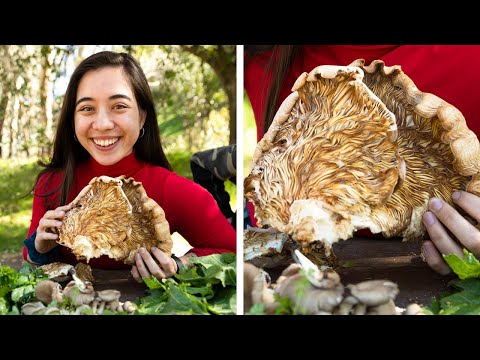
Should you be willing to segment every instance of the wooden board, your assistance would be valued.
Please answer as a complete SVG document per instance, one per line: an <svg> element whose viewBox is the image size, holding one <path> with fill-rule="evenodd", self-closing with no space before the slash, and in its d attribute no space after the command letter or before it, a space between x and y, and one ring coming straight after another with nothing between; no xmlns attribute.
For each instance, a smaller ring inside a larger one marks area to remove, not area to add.
<svg viewBox="0 0 480 360"><path fill-rule="evenodd" d="M107 289L115 289L121 292L120 302L124 302L128 300L133 302L139 297L144 296L148 288L145 283L137 283L131 275L129 269L123 270L114 270L92 269L92 273L95 279L93 286L96 291L99 291Z"/></svg>
<svg viewBox="0 0 480 360"><path fill-rule="evenodd" d="M433 297L438 297L442 294L450 292L448 282L456 277L452 276L442 276L432 270L420 257L420 242L403 242L398 238L391 239L361 238L355 238L335 243L333 249L341 266L335 269L341 275L341 280L344 285L357 283L362 281L374 279L386 279L397 283L400 291L394 303L399 307L405 308L409 303L416 303L422 305L430 305ZM267 269L274 282L284 268Z"/></svg>

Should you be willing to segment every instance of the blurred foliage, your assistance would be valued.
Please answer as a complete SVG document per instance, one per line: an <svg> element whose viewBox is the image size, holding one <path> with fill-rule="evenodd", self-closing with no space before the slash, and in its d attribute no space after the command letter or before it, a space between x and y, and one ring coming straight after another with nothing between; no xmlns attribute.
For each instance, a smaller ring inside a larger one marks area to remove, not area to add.
<svg viewBox="0 0 480 360"><path fill-rule="evenodd" d="M235 122L229 123L231 104L236 102L228 99L235 84L235 45L181 45L107 45L103 46L71 45L66 46L48 45L29 45L25 46L9 45L0 45L0 158L31 158L39 155L46 156L50 154L57 118L69 78L74 69L83 59L96 52L104 50L127 51L137 58L147 76L155 100L162 140L167 154L179 151L194 152L228 144L230 131Z"/></svg>
<svg viewBox="0 0 480 360"><path fill-rule="evenodd" d="M244 106L244 127L243 136L244 154L243 158L244 174L245 177L249 175L250 171L251 161L257 142L257 136L254 115L250 102L245 92L243 100Z"/></svg>
<svg viewBox="0 0 480 360"><path fill-rule="evenodd" d="M30 223L33 196L29 192L38 173L41 168L34 162L30 161L0 160L0 250L19 250L23 245Z"/></svg>

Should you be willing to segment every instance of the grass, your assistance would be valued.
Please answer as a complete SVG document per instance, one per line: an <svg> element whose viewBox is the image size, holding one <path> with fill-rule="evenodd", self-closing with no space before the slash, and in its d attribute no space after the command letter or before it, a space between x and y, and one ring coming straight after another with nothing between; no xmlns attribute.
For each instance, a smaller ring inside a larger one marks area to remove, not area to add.
<svg viewBox="0 0 480 360"><path fill-rule="evenodd" d="M35 161L0 160L0 251L20 251L23 245L23 241L27 234L28 228L30 224L33 195L29 192L40 169Z"/></svg>
<svg viewBox="0 0 480 360"><path fill-rule="evenodd" d="M0 160L0 252L17 252L21 250L30 225L33 196L29 192L41 167L37 165L36 161ZM186 153L167 154L173 168L177 173L188 178L192 178L189 162L190 154ZM236 208L236 186L228 180L225 185L227 191L230 195L230 204L234 212Z"/></svg>

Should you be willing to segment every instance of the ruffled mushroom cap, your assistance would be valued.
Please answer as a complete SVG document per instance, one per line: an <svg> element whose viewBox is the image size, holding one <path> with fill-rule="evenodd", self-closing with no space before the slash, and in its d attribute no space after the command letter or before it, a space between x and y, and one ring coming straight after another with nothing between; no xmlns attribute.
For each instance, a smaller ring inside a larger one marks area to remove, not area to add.
<svg viewBox="0 0 480 360"><path fill-rule="evenodd" d="M53 262L51 263L42 265L39 268L43 273L47 275L50 280L58 282L62 282L71 279L71 273L74 268L72 265L60 262Z"/></svg>
<svg viewBox="0 0 480 360"><path fill-rule="evenodd" d="M291 262L291 256L287 246L285 246L288 241L293 242L289 240L288 235L280 232L257 231L247 228L244 232L244 261L247 261L260 268L270 268L279 266L283 264L286 265Z"/></svg>
<svg viewBox="0 0 480 360"><path fill-rule="evenodd" d="M133 178L100 176L92 179L73 201L73 208L65 214L63 224L59 229L59 244L69 247L78 259L85 259L88 263L90 259L106 255L116 260L122 261L126 264L133 264L135 255L141 246L149 250L154 245L170 256L173 243L163 209L152 199L148 198L141 183L135 182Z"/></svg>
<svg viewBox="0 0 480 360"><path fill-rule="evenodd" d="M244 182L245 196L254 203L256 217L260 226L267 225L288 234L307 250L317 241L323 242L327 256L334 241L350 238L355 230L365 228L388 237L401 236L407 240L422 239L426 232L422 222L422 216L431 197L439 197L452 204L451 193L460 188L480 195L480 147L476 135L467 128L465 120L458 109L432 94L420 92L399 66L387 67L378 59L368 66L363 66L363 60L357 60L350 66L320 66L300 76L292 88L292 94L282 103L268 131L257 146L252 161L251 172Z"/></svg>

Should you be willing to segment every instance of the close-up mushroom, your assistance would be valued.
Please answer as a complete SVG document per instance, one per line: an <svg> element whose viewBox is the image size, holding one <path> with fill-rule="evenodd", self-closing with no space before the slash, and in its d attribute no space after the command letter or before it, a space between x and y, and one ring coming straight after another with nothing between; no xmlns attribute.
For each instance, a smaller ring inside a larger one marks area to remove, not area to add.
<svg viewBox="0 0 480 360"><path fill-rule="evenodd" d="M244 181L245 197L254 203L257 226L268 227L288 235L306 251L312 250L319 241L328 256L333 243L351 238L355 230L364 229L390 237L398 236L408 240L422 240L427 232L421 220L431 197L440 197L453 206L451 193L456 190L465 190L480 195L480 146L476 135L468 128L461 111L433 94L421 92L399 66L385 66L384 61L376 60L366 67L362 60L356 60L349 66L320 66L300 76L293 86L291 95L282 103L270 127L255 149L250 173Z"/></svg>
<svg viewBox="0 0 480 360"><path fill-rule="evenodd" d="M100 176L92 179L89 183L72 202L72 209L66 212L62 225L59 229L59 243L70 248L79 260L88 260L105 255L116 260L120 260L127 264L133 264L135 255L142 246L148 250L153 246L157 247L169 256L173 245L168 224L163 209L152 199L148 197L141 183L133 180L133 178Z"/></svg>
<svg viewBox="0 0 480 360"><path fill-rule="evenodd" d="M66 281L71 279L71 275L74 268L72 265L60 262L54 262L40 266L39 267L40 270L47 275L49 279L53 281L60 282Z"/></svg>
<svg viewBox="0 0 480 360"><path fill-rule="evenodd" d="M37 299L41 301L45 305L47 305L53 301L60 303L63 302L63 295L61 285L57 282L50 280L45 280L36 285L35 290L35 294Z"/></svg>

